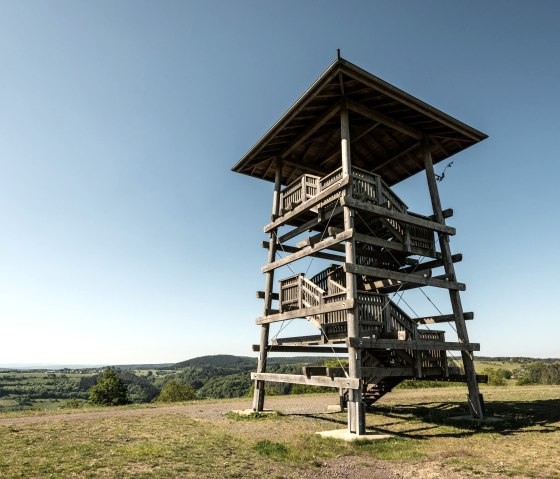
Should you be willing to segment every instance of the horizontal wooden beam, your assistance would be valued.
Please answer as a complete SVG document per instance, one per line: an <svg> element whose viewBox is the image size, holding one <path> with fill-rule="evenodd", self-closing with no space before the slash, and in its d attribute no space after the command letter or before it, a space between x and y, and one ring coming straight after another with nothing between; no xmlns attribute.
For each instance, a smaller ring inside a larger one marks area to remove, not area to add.
<svg viewBox="0 0 560 479"><path fill-rule="evenodd" d="M411 350L446 350L469 351L480 351L480 343L446 342L423 340L403 340L372 338L346 338L347 346L356 348L367 349L388 349Z"/></svg>
<svg viewBox="0 0 560 479"><path fill-rule="evenodd" d="M345 256L322 252L316 252L309 255L315 257L322 259L325 259L330 261L343 262L345 261ZM295 247L286 245L278 245L277 252L292 253L300 252L300 248ZM262 248L269 249L269 241L262 241Z"/></svg>
<svg viewBox="0 0 560 479"><path fill-rule="evenodd" d="M429 262L420 263L400 269L399 272L408 273L417 273L428 270L434 269L440 267L444 265L444 259L437 259L439 260L427 261ZM463 258L461 254L456 254L451 257L453 263L461 262Z"/></svg>
<svg viewBox="0 0 560 479"><path fill-rule="evenodd" d="M345 354L349 351L347 347L338 347L308 346L286 345L269 345L265 348L267 352L297 353L327 354ZM252 345L252 350L255 352L260 352L260 345Z"/></svg>
<svg viewBox="0 0 560 479"><path fill-rule="evenodd" d="M354 309L355 301L354 299L346 299L342 301L331 303L323 304L316 306L275 314L257 318L256 324L265 324L297 318L302 318L331 312Z"/></svg>
<svg viewBox="0 0 560 479"><path fill-rule="evenodd" d="M467 376L465 375L449 375L449 377L443 378L442 381L453 382L467 382ZM477 384L478 383L488 383L488 376L486 375L476 375ZM431 378L422 378L422 380L428 380Z"/></svg>
<svg viewBox="0 0 560 479"><path fill-rule="evenodd" d="M311 366L307 366L302 368L303 369L303 373L306 377L317 376L342 377L347 377L347 371L341 367L339 368L335 368Z"/></svg>
<svg viewBox="0 0 560 479"><path fill-rule="evenodd" d="M423 219L416 216L395 211L370 203L363 202L349 197L345 197L341 199L341 205L353 208L373 214L381 217L393 219L405 223L419 226L450 235L456 235L456 230L455 228L432 221Z"/></svg>
<svg viewBox="0 0 560 479"><path fill-rule="evenodd" d="M321 224L328 221L328 218L321 217L318 213L318 215L310 220L278 237L278 242L283 243L305 232L317 228ZM344 208L341 206L337 206L334 210L329 211L329 218L333 218L342 213Z"/></svg>
<svg viewBox="0 0 560 479"><path fill-rule="evenodd" d="M433 215L426 216L418 213L412 212L409 211L408 214L415 216L419 218L437 222L437 218ZM449 208L442 211L442 213L444 218L448 218L452 217L454 213L453 209Z"/></svg>
<svg viewBox="0 0 560 479"><path fill-rule="evenodd" d="M318 242L313 247L306 247L291 254L290 255L273 262L261 268L263 273L279 268L295 261L318 252L331 246L343 242L353 237L353 230L351 229L337 234L334 236L330 237Z"/></svg>
<svg viewBox="0 0 560 479"><path fill-rule="evenodd" d="M405 124L382 113L367 107L352 100L348 100L348 108L353 111L360 114L365 117L375 121L379 121L383 124L392 128L415 139L420 140L423 136L421 132Z"/></svg>
<svg viewBox="0 0 560 479"><path fill-rule="evenodd" d="M356 378L342 378L336 377L332 378L328 377L315 376L309 378L305 375L285 374L263 373L251 373L251 379L271 382L275 382L308 385L321 386L356 390L361 388L361 380Z"/></svg>
<svg viewBox="0 0 560 479"><path fill-rule="evenodd" d="M287 223L302 213L315 206L330 196L345 188L349 181L350 177L346 176L337 182L323 190L315 196L305 201L293 210L285 214L268 225L264 227L264 232L267 233Z"/></svg>
<svg viewBox="0 0 560 479"><path fill-rule="evenodd" d="M299 162L293 161L287 158L282 160L283 165L291 166L292 167L304 171L309 174L313 174L318 176L323 177L330 172L317 168L316 168L307 164L305 166ZM273 157L273 162L277 161Z"/></svg>
<svg viewBox="0 0 560 479"><path fill-rule="evenodd" d="M412 378L416 378L416 368L412 367L361 367L361 375L362 379L367 380L373 378L399 377ZM346 377L347 372L347 368L339 367L325 367L307 366L303 368L303 373L306 377L317 376L326 376L331 378L336 377ZM443 367L431 367L429 368L422 368L422 377L427 376L432 378L437 377L442 380L449 380L443 371Z"/></svg>
<svg viewBox="0 0 560 479"><path fill-rule="evenodd" d="M272 345L313 345L324 344L323 336L319 334L320 335L309 335L303 336L287 337L272 339L271 342Z"/></svg>
<svg viewBox="0 0 560 479"><path fill-rule="evenodd" d="M257 291L256 294L257 299L265 299L265 292L263 291ZM279 298L279 294L277 293L271 293L271 299L274 300L278 300Z"/></svg>
<svg viewBox="0 0 560 479"><path fill-rule="evenodd" d="M387 270L380 268L369 267L348 263L344 263L343 267L345 272L368 276L375 278L383 278L402 282L403 283L411 283L426 286L431 286L454 290L463 291L466 289L465 284L436 278L430 278L415 274L410 274Z"/></svg>
<svg viewBox="0 0 560 479"><path fill-rule="evenodd" d="M404 244L395 241L391 241L359 233L355 233L354 238L356 241L391 250L396 251L415 254L431 257L438 257L439 253L433 251L429 252L425 249L420 248L412 246L407 250Z"/></svg>
<svg viewBox="0 0 560 479"><path fill-rule="evenodd" d="M455 314L448 314L446 315L432 316L422 317L414 319L418 325L425 324L434 324L438 323L451 322L455 321ZM465 320L474 320L474 312L464 312L463 316Z"/></svg>
<svg viewBox="0 0 560 479"><path fill-rule="evenodd" d="M337 101L334 105L329 108L322 117L315 121L311 127L306 130L297 138L280 154L280 158L284 159L290 155L294 150L302 144L308 139L318 130L333 117L337 114L340 109L340 103Z"/></svg>

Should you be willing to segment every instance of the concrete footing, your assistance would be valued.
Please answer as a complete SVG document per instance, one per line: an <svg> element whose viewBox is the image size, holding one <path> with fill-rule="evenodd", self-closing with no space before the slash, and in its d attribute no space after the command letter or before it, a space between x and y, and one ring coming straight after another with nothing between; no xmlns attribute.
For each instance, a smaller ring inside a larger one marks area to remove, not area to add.
<svg viewBox="0 0 560 479"><path fill-rule="evenodd" d="M328 405L327 408L327 413L337 413L344 412L344 408L343 410L340 405L336 404L334 405Z"/></svg>
<svg viewBox="0 0 560 479"><path fill-rule="evenodd" d="M277 412L272 410L255 411L252 409L244 409L242 410L233 410L230 412L243 416L249 416L253 414L268 415L273 414L277 414Z"/></svg>
<svg viewBox="0 0 560 479"><path fill-rule="evenodd" d="M367 432L362 435L358 435L350 432L346 429L340 429L338 430L334 430L318 432L316 434L322 437L336 439L345 441L349 442L363 440L375 440L388 439L393 437L393 435L387 434L378 434L371 432Z"/></svg>

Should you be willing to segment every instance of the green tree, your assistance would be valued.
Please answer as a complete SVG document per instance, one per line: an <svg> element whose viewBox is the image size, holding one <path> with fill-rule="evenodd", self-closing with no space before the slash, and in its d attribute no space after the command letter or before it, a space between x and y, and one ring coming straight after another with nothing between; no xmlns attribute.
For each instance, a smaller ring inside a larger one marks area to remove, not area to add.
<svg viewBox="0 0 560 479"><path fill-rule="evenodd" d="M170 380L165 386L159 395L157 396L156 401L161 402L172 402L187 401L191 400L196 399L196 392L194 388L190 385L174 380Z"/></svg>
<svg viewBox="0 0 560 479"><path fill-rule="evenodd" d="M128 404L129 402L127 392L127 388L122 380L117 376L116 371L112 368L106 368L97 383L89 389L89 402L94 405L113 406Z"/></svg>

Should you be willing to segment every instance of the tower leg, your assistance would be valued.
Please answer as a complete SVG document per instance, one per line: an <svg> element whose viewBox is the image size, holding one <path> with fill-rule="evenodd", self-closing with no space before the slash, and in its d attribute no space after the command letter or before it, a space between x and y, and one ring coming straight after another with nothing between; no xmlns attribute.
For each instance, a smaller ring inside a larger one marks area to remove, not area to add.
<svg viewBox="0 0 560 479"><path fill-rule="evenodd" d="M258 359L257 372L262 373L266 372L266 368L268 352L267 348L269 340L269 334L270 324L262 324L261 329L259 355ZM278 217L280 210L280 201L282 170L282 159L276 158L275 187L273 196L272 215L273 220ZM260 380L256 380L254 389L253 406L253 411L261 411L264 409L265 389L265 382ZM272 294L274 278L274 269L266 273L265 295L264 302L264 316L268 315L272 305ZM276 257L277 237L277 229L270 231L268 263L273 263Z"/></svg>
<svg viewBox="0 0 560 479"><path fill-rule="evenodd" d="M348 432L360 435L365 434L365 410L362 400L362 389L350 389L347 409L348 413ZM341 109L341 151L343 176L349 176L351 171L350 136L349 116L347 104L343 103ZM348 350L349 358L349 377L361 379L361 350L349 346ZM352 311L347 311L347 331L348 337L360 337L360 330L359 319L356 306ZM357 283L356 276L352 273L346 273L347 299L357 299ZM356 263L355 244L353 238L345 241L345 257L347 263ZM354 210L344 205L344 229L348 231L354 228ZM352 183L350 182L344 194L351 196L352 190Z"/></svg>
<svg viewBox="0 0 560 479"><path fill-rule="evenodd" d="M483 404L479 390L474 364L474 356L472 351L461 351L462 357L469 393L468 397L471 413L474 418L484 418L485 414ZM445 219L443 215L441 203L432 161L430 146L427 137L423 142L424 163L432 204L434 215L438 223L445 224ZM464 318L464 314L459 291L455 290L449 290L450 298L456 326L458 338L460 342L469 343L469 338ZM449 235L442 233L438 233L438 235L445 272L449 281L456 281L456 276L449 243Z"/></svg>
<svg viewBox="0 0 560 479"><path fill-rule="evenodd" d="M260 347L257 370L257 373L266 372L267 352L266 348L268 344L269 334L269 324L264 324L261 328ZM255 384L253 402L253 411L263 411L264 407L265 391L265 382L260 380L256 380Z"/></svg>

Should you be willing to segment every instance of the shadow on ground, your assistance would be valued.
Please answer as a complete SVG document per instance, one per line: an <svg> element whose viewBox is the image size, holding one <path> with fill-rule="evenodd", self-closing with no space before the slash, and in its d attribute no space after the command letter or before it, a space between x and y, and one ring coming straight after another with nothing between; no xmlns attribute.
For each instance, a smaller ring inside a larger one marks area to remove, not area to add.
<svg viewBox="0 0 560 479"><path fill-rule="evenodd" d="M395 420L390 423L385 423L381 426L373 426L367 428L377 432L402 437L421 439L426 439L434 437L463 437L474 434L491 432L503 435L517 434L535 431L542 433L551 433L560 431L560 399L548 399L531 401L493 401L486 404L487 415L503 418L503 422L493 423L474 423L467 421L454 421L449 419L455 416L462 416L468 414L464 403L457 403L428 402L411 405L377 405L368 409L368 413L378 414ZM342 428L346 427L346 419L339 416L316 414L298 414L296 415L334 424L333 427ZM405 431L397 427L413 420L415 425ZM451 431L447 428L442 428L438 431L439 426L450 426L461 431ZM425 423L424 427L418 427L418 420ZM430 431L430 434L422 434L423 431Z"/></svg>

